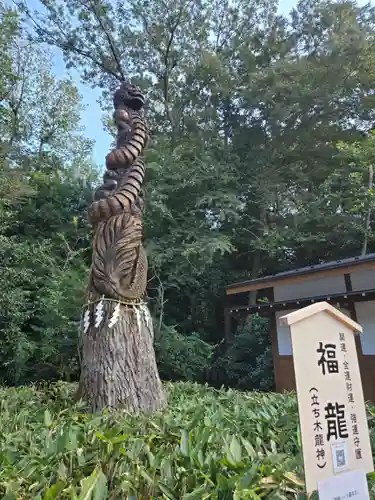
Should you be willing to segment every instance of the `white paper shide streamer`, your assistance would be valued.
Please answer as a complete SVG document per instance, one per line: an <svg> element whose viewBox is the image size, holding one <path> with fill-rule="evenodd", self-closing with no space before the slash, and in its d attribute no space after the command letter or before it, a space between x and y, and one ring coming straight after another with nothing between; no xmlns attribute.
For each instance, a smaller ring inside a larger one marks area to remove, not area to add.
<svg viewBox="0 0 375 500"><path fill-rule="evenodd" d="M134 304L131 308L135 316L135 317L139 331L143 322L153 337L153 327L152 318L146 303L142 303L138 304ZM96 306L94 310L94 325L96 329L101 325L105 316L104 303L105 298L103 297ZM108 323L108 328L113 328L120 318L121 312L121 306L124 305L127 310L127 304L122 304L121 302L117 302L114 308ZM90 307L86 308L83 318L83 329L85 334L88 330L91 322L91 316Z"/></svg>
<svg viewBox="0 0 375 500"><path fill-rule="evenodd" d="M144 303L140 305L140 309L141 313L143 316L144 321L148 329L152 336L153 336L153 328L152 319L151 315L147 306L148 305Z"/></svg>
<svg viewBox="0 0 375 500"><path fill-rule="evenodd" d="M138 330L141 330L141 317L140 313L139 306L135 305L134 310L134 311L136 318Z"/></svg>
<svg viewBox="0 0 375 500"><path fill-rule="evenodd" d="M119 318L121 305L120 302L118 302L115 307L112 315L109 322L108 327L111 328L116 324Z"/></svg>
<svg viewBox="0 0 375 500"><path fill-rule="evenodd" d="M90 312L89 308L87 308L84 314L84 318L83 325L84 333L86 333L90 325Z"/></svg>
<svg viewBox="0 0 375 500"><path fill-rule="evenodd" d="M100 325L104 317L104 306L103 301L100 301L96 308L95 313L95 328L98 328Z"/></svg>

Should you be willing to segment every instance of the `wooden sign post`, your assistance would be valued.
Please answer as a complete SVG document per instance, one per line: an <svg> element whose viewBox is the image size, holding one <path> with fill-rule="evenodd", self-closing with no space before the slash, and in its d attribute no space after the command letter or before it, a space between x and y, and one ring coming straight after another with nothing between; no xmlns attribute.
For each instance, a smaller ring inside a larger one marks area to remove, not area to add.
<svg viewBox="0 0 375 500"><path fill-rule="evenodd" d="M327 302L319 302L279 318L280 325L290 327L296 383L304 463L306 488L308 495L318 489L318 483L338 474L358 470L367 473L374 470L365 406L354 335L362 332L362 327Z"/></svg>

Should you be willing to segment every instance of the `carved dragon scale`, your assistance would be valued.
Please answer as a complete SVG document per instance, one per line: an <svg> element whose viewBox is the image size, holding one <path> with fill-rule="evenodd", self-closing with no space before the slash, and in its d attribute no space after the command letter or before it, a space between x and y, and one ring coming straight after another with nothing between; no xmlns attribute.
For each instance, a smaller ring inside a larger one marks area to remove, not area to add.
<svg viewBox="0 0 375 500"><path fill-rule="evenodd" d="M142 157L149 136L143 113L144 98L141 92L129 82L123 82L114 95L114 117L118 130L116 147L106 156L106 169L102 184L95 193L95 199L89 207L89 218L94 230L92 261L88 290L88 302L84 308L83 323L81 377L76 397L85 399L93 410L107 408L126 408L130 411L148 411L162 408L167 402L158 373L153 346L153 331L152 320L144 300L147 282L147 259L143 243L142 217L143 213L142 187L146 168Z"/></svg>
<svg viewBox="0 0 375 500"><path fill-rule="evenodd" d="M148 131L143 114L144 97L139 90L128 82L124 82L115 93L113 103L115 108L114 117L118 132L116 148L106 156L106 171L103 178L103 185L98 188L95 194L95 200L89 208L89 220L94 228L93 257L89 287L89 300L94 301L103 296L116 300L134 301L141 300L145 294L147 282L147 258L142 242L143 237L142 216L143 211L142 186L144 180L145 168L142 155L148 141Z"/></svg>

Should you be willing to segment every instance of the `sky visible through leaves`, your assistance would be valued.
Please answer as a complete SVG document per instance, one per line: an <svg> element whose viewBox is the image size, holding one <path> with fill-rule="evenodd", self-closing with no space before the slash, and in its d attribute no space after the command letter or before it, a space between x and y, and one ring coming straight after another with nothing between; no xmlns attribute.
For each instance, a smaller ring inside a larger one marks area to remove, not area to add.
<svg viewBox="0 0 375 500"><path fill-rule="evenodd" d="M56 48L51 49L54 55L53 62L53 70L55 75L59 78L66 77L69 73L82 96L82 101L85 108L81 116L81 121L84 128L86 137L95 141L93 152L93 159L96 164L104 166L105 156L111 148L111 143L112 139L109 135L103 128L101 119L102 113L98 100L101 94L100 89L91 89L88 85L81 83L79 73L73 69L68 71L65 66L60 50ZM280 0L279 5L279 12L283 14L290 12L297 4L298 0ZM35 9L40 8L39 0L28 0L28 6ZM362 5L366 4L365 0L359 0L357 4ZM11 0L9 0L5 3L12 4Z"/></svg>

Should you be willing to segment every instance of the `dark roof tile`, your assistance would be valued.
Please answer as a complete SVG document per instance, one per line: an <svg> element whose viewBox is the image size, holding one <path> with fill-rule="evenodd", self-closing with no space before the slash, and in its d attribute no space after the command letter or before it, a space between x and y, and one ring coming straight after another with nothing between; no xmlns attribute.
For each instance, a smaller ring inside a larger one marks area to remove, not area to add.
<svg viewBox="0 0 375 500"><path fill-rule="evenodd" d="M343 267L347 267L358 264L375 261L375 252L364 256L360 256L337 260L323 263L285 271L272 275L266 276L251 280L248 280L231 284L226 286L226 289L252 284L261 284L267 281L276 281L295 276L300 275L317 273L323 271Z"/></svg>

